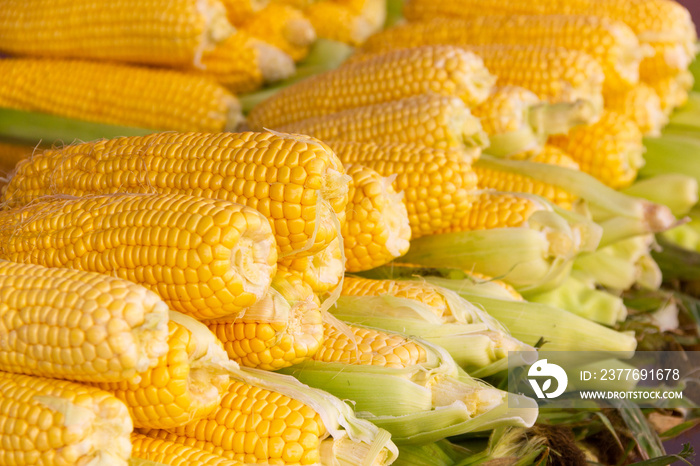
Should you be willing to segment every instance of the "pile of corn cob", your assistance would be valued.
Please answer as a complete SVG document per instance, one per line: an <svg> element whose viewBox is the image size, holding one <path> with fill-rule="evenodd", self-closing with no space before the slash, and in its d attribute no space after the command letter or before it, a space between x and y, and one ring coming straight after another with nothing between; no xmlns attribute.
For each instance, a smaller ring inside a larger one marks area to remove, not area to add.
<svg viewBox="0 0 700 466"><path fill-rule="evenodd" d="M656 232L673 239L679 219L697 202L697 179L676 173L638 179L644 152L688 95L696 35L687 11L671 0L531 2L405 1L405 23L382 30L387 10L384 0L237 1L117 2L101 9L87 0L0 2L0 50L13 56L1 59L0 104L8 118L38 119L88 131L94 142L19 150L7 164L14 167L3 188L0 216L1 376L9 388L0 392L7 427L0 449L5 464L151 464L476 464L501 455L543 460L548 440L520 441L539 416L533 400L492 387L508 368L508 351L562 350L634 352L639 340L623 325L629 313L621 294L630 289L659 290L663 277L651 253ZM280 88L252 109L238 134L243 117L238 94L290 76L317 35L358 46L342 66ZM475 456L445 438L492 431L489 450ZM0 114L0 133L37 142L20 128L3 128Z"/></svg>

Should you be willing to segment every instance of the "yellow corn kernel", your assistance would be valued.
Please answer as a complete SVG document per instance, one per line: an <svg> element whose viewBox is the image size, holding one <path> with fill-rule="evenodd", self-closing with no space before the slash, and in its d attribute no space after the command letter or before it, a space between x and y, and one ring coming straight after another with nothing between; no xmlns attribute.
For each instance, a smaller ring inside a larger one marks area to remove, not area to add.
<svg viewBox="0 0 700 466"><path fill-rule="evenodd" d="M311 407L286 395L238 381L234 381L227 390L219 406L207 417L173 429L143 431L147 436L166 440L202 449L232 460L248 463L307 465L320 463L320 444L329 434L319 414Z"/></svg>
<svg viewBox="0 0 700 466"><path fill-rule="evenodd" d="M229 21L235 26L239 27L252 16L263 9L268 5L269 0L221 0L226 10Z"/></svg>
<svg viewBox="0 0 700 466"><path fill-rule="evenodd" d="M381 103L430 92L438 94L459 97L469 106L478 104L487 98L495 79L486 68L482 60L473 53L450 46L436 46L392 51L351 63L347 63L334 70L322 73L285 88L255 107L248 116L248 123L253 129L272 128L308 118L332 113L352 108Z"/></svg>
<svg viewBox="0 0 700 466"><path fill-rule="evenodd" d="M443 149L466 146L485 146L487 138L479 121L459 98L434 94L422 94L373 105L363 106L325 115L310 118L277 127L279 131L309 135L325 141L338 140L360 142L377 142L416 143L431 147Z"/></svg>
<svg viewBox="0 0 700 466"><path fill-rule="evenodd" d="M234 130L242 120L241 106L237 98L215 82L210 79L177 71L103 62L60 59L7 58L0 61L0 106L27 111L35 111L84 120L111 124L163 130L216 132Z"/></svg>
<svg viewBox="0 0 700 466"><path fill-rule="evenodd" d="M323 340L323 319L320 309L320 302L308 284L297 274L280 267L270 290L265 298L248 309L234 319L225 319L214 321L207 321L206 324L222 343L230 358L243 366L269 370L275 370L297 364L309 359L315 354Z"/></svg>
<svg viewBox="0 0 700 466"><path fill-rule="evenodd" d="M403 202L403 195L396 192L392 185L392 177L383 177L374 170L359 164L346 165L346 173L354 179L350 189L348 205L346 209L346 223L341 227L346 261L345 269L350 272L368 270L384 264L404 254L408 251L411 234L407 210Z"/></svg>
<svg viewBox="0 0 700 466"><path fill-rule="evenodd" d="M201 63L188 67L188 71L201 74L218 82L235 94L254 91L266 84L286 78L293 74L295 70L294 62L288 54L273 46L251 36L247 31L237 30L235 34L203 53Z"/></svg>
<svg viewBox="0 0 700 466"><path fill-rule="evenodd" d="M534 212L547 208L541 203L536 201L533 197L514 192L501 192L490 190L476 191L470 194L471 200L469 209L459 222L439 232L444 233L500 228L518 227L523 226Z"/></svg>
<svg viewBox="0 0 700 466"><path fill-rule="evenodd" d="M69 200L53 198L38 201L24 207L0 212L0 257L17 262L26 262L53 267L63 267L116 276L142 285L158 294L171 308L199 318L214 318L234 315L253 304L265 294L275 272L277 255L269 224L259 212L239 204L178 194L116 194L105 196L93 196Z"/></svg>
<svg viewBox="0 0 700 466"><path fill-rule="evenodd" d="M467 211L469 203L469 191L477 187L477 179L471 165L473 160L481 153L477 150L468 151L455 149L449 150L436 149L414 144L382 143L381 144L327 141L339 158L346 164L360 164L372 169L382 176L395 176L392 185L395 191L404 193L404 203L407 209L412 238L433 234L441 229L448 227L458 220Z"/></svg>
<svg viewBox="0 0 700 466"><path fill-rule="evenodd" d="M131 437L132 449L131 457L145 460L169 466L188 466L192 465L203 466L244 466L242 463L222 457L208 452L203 449L180 444L167 440L149 437L139 433L132 433Z"/></svg>
<svg viewBox="0 0 700 466"><path fill-rule="evenodd" d="M347 6L339 3L327 0L320 0L314 2L304 9L304 13L309 19L315 31L320 38L342 42L353 46L357 46L361 44L377 29L370 20Z"/></svg>
<svg viewBox="0 0 700 466"><path fill-rule="evenodd" d="M167 335L168 307L156 294L140 286L121 279L88 272L0 261L0 293L3 305L0 309L0 371L82 381L100 382L126 380L156 365L157 359L167 352Z"/></svg>
<svg viewBox="0 0 700 466"><path fill-rule="evenodd" d="M493 189L498 191L519 192L538 195L559 206L568 210L572 209L577 197L562 188L536 180L525 175L507 172L503 172L489 168L484 168L477 164L473 167L478 179L478 188L483 189ZM579 165L562 150L547 143L541 150L524 152L508 157L513 159L534 162L554 164L579 171Z"/></svg>
<svg viewBox="0 0 700 466"><path fill-rule="evenodd" d="M641 46L633 30L623 22L595 16L554 14L550 15L500 15L470 16L466 18L452 17L442 17L406 23L383 31L369 39L363 46L364 50L387 50L392 48L444 44L473 46L498 44L505 45L528 45L550 47L562 47L587 53L600 64L605 74L605 85L612 89L625 88L639 82L639 65L645 54L652 51Z"/></svg>
<svg viewBox="0 0 700 466"><path fill-rule="evenodd" d="M283 259L278 262L278 271L282 269L300 274L303 279L304 283L311 287L314 293L321 295L336 288L342 279L346 269L341 244L341 238L339 235L331 244L324 249L314 254L301 257L293 256ZM352 199L352 187L351 189L350 199ZM351 201L348 206L352 205Z"/></svg>
<svg viewBox="0 0 700 466"><path fill-rule="evenodd" d="M662 111L667 115L671 114L675 108L682 106L687 101L690 90L693 88L694 78L690 71L685 70L673 76L652 81L648 81L647 84L652 87L659 97Z"/></svg>
<svg viewBox="0 0 700 466"><path fill-rule="evenodd" d="M311 254L326 247L339 234L329 211L335 212L342 224L347 202L348 177L344 176L341 162L327 146L313 138L265 132L261 133L186 134L160 133L143 137L121 138L69 146L59 150L47 150L20 165L3 194L3 201L10 206L20 206L44 195L61 194L76 196L122 192L146 192L179 193L225 200L247 205L262 213L270 221L281 256L302 251Z"/></svg>
<svg viewBox="0 0 700 466"><path fill-rule="evenodd" d="M473 113L480 121L485 132L489 135L496 135L515 132L521 129L526 122L524 121L527 116L527 110L531 107L537 105L542 101L532 92L521 87L513 86L497 86L487 100L473 109Z"/></svg>
<svg viewBox="0 0 700 466"><path fill-rule="evenodd" d="M364 17L372 26L375 32L383 27L386 21L387 13L387 0L330 0L345 6L351 10Z"/></svg>
<svg viewBox="0 0 700 466"><path fill-rule="evenodd" d="M683 44L673 41L669 42L651 42L650 45L654 50L653 55L646 58L641 62L639 71L641 80L647 82L651 82L656 81L674 76L681 72L685 71L693 60L694 55L688 54Z"/></svg>
<svg viewBox="0 0 700 466"><path fill-rule="evenodd" d="M0 5L0 35L3 39L0 50L13 54L52 57L68 57L164 65L186 66L197 62L202 52L231 34L233 29L226 19L226 11L220 0L153 0L146 2L135 0L103 2L96 2L89 0L31 0L19 2L12 0L1 0Z"/></svg>
<svg viewBox="0 0 700 466"><path fill-rule="evenodd" d="M349 325L347 326L353 337L340 330L326 324L324 343L314 357L314 361L342 363L353 365L365 365L380 366L390 368L404 368L414 366L426 362L427 358L424 348L402 336L377 330Z"/></svg>
<svg viewBox="0 0 700 466"><path fill-rule="evenodd" d="M430 307L437 317L442 318L448 323L454 320L451 309L448 302L440 291L440 287L424 282L419 281L397 280L377 280L346 276L343 282L342 296L373 296L390 295L396 297L415 300L424 304Z"/></svg>
<svg viewBox="0 0 700 466"><path fill-rule="evenodd" d="M257 38L278 48L292 57L295 62L304 58L308 53L310 45L316 40L316 33L312 24L302 11L292 6L276 3L271 3L244 21L240 29Z"/></svg>
<svg viewBox="0 0 700 466"><path fill-rule="evenodd" d="M134 426L125 405L111 394L99 389L68 381L0 372L0 403L3 407L0 416L0 422L3 428L0 450L0 463L6 465L22 464L31 465L126 464L131 452L130 435Z"/></svg>
<svg viewBox="0 0 700 466"><path fill-rule="evenodd" d="M168 353L159 358L156 366L140 374L140 378L118 382L91 384L113 394L127 405L135 427L148 428L172 428L206 416L218 407L231 382L229 368L237 368L236 364L229 360L220 343L204 325L180 315L169 322Z"/></svg>
<svg viewBox="0 0 700 466"><path fill-rule="evenodd" d="M626 117L607 110L596 124L575 127L566 135L550 137L549 142L562 149L578 163L581 170L595 177L607 185L616 189L626 187L632 183L644 162L643 155L644 147L642 141L642 134L633 121Z"/></svg>
<svg viewBox="0 0 700 466"><path fill-rule="evenodd" d="M644 83L640 83L626 91L604 93L605 105L606 109L630 118L637 126L644 135L649 135L656 136L660 135L661 129L668 121L668 117L661 108L661 100L655 90L650 86Z"/></svg>

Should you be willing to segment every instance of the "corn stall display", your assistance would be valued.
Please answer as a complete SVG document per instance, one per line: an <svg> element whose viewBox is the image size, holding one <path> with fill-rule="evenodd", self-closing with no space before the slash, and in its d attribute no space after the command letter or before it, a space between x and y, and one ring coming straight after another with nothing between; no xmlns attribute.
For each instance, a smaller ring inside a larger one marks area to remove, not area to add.
<svg viewBox="0 0 700 466"><path fill-rule="evenodd" d="M700 406L690 399L679 409L592 406L585 410L544 410L532 396L509 389L511 373L533 363L520 355L548 351L635 355L643 351L692 351L700 348L700 84L699 40L689 11L676 0L115 0L0 0L0 461L1 465L156 466L312 465L325 466L607 465L693 463L693 451L662 444L700 425ZM630 368L625 358L609 356L609 367ZM579 369L596 370L600 360Z"/></svg>

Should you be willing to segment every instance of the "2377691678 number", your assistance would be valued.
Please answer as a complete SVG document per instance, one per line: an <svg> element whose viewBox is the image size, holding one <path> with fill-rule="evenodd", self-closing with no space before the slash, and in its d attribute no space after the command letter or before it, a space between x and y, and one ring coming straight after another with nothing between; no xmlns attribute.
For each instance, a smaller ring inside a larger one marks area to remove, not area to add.
<svg viewBox="0 0 700 466"><path fill-rule="evenodd" d="M657 369L601 369L601 376L599 380L606 381L631 380L639 381L640 380L668 381L672 380L677 381L680 379L680 373L679 369Z"/></svg>

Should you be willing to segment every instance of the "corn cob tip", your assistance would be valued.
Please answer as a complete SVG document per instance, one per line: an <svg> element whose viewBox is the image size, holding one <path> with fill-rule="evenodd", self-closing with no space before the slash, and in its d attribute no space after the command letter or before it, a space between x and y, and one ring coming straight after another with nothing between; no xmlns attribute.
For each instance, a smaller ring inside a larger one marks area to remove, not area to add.
<svg viewBox="0 0 700 466"><path fill-rule="evenodd" d="M228 20L228 14L223 2L216 0L197 0L197 7L206 20L207 27L204 38L202 42L203 48L199 53L221 42L230 36L235 33L235 29Z"/></svg>
<svg viewBox="0 0 700 466"><path fill-rule="evenodd" d="M234 95L227 95L226 100L226 119L223 131L226 132L234 132L239 131L245 120L241 103Z"/></svg>
<svg viewBox="0 0 700 466"><path fill-rule="evenodd" d="M294 61L288 54L278 48L260 41L255 40L252 45L257 50L258 56L258 66L264 82L269 83L279 81L290 77L296 70Z"/></svg>
<svg viewBox="0 0 700 466"><path fill-rule="evenodd" d="M311 23L307 18L296 18L287 22L287 23L284 27L283 35L288 42L294 46L299 47L303 47L310 46L317 38L316 32Z"/></svg>

